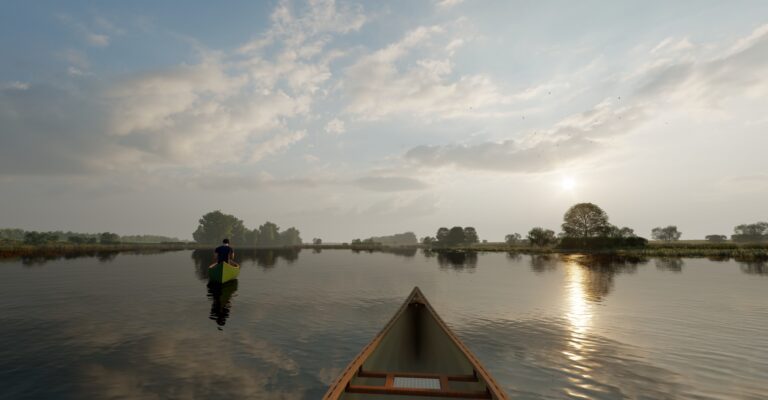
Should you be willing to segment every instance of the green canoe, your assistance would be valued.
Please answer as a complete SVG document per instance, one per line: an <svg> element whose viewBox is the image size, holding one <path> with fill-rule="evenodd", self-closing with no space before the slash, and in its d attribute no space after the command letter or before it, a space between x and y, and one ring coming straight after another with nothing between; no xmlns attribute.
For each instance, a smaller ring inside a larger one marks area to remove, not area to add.
<svg viewBox="0 0 768 400"><path fill-rule="evenodd" d="M208 270L209 276L209 280L213 282L217 282L224 283L232 280L237 278L240 271L240 267L226 262L221 262L210 265Z"/></svg>
<svg viewBox="0 0 768 400"><path fill-rule="evenodd" d="M507 396L479 361L440 318L419 289L415 287L411 294L385 327L356 357L329 388L323 400L403 400L448 398L506 400Z"/></svg>

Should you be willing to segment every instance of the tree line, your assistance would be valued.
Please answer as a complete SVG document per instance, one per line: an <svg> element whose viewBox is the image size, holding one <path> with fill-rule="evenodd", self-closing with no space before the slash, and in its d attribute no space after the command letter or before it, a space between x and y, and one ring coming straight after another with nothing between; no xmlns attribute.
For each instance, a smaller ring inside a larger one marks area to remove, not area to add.
<svg viewBox="0 0 768 400"><path fill-rule="evenodd" d="M84 244L107 244L132 243L152 243L179 242L180 240L176 238L154 235L129 235L121 236L115 233L110 232L94 233L81 233L69 231L28 231L21 229L14 228L10 229L0 229L0 242L6 242L10 243L19 242L30 245L39 245L59 243Z"/></svg>
<svg viewBox="0 0 768 400"><path fill-rule="evenodd" d="M354 246L366 245L389 246L413 246L418 245L419 242L416 236L413 232L405 232L398 234L390 235L386 236L372 237L365 239L353 239L350 243Z"/></svg>
<svg viewBox="0 0 768 400"><path fill-rule="evenodd" d="M455 226L449 229L446 227L440 227L433 238L429 236L422 238L422 244L440 247L445 247L463 245L471 245L479 242L479 237L475 227L467 227Z"/></svg>
<svg viewBox="0 0 768 400"><path fill-rule="evenodd" d="M643 247L647 245L648 240L635 234L632 228L615 226L609 222L608 214L600 207L592 203L579 203L569 208L564 215L560 233L541 227L533 227L524 238L519 232L505 235L505 242L509 245L556 246L566 249L572 248L589 249ZM430 246L449 246L470 245L479 241L475 228L457 226L450 229L443 227L439 228L435 237L428 236L421 239L422 244ZM768 222L760 222L752 224L737 225L731 238L735 242L755 242L768 241ZM679 240L682 234L675 225L652 228L651 236L655 240L674 242ZM727 240L726 235L707 235L706 240L713 242L721 242Z"/></svg>
<svg viewBox="0 0 768 400"><path fill-rule="evenodd" d="M261 247L294 246L300 246L302 242L299 230L293 227L280 232L280 227L273 223L268 221L253 230L247 228L242 221L233 215L225 214L218 210L203 215L199 220L199 225L193 233L193 239L199 244L217 244L227 237L233 245Z"/></svg>

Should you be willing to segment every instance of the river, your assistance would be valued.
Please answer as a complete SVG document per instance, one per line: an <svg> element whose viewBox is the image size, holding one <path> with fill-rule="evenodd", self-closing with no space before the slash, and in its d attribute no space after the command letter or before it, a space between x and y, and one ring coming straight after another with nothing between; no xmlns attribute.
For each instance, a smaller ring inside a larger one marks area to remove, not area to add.
<svg viewBox="0 0 768 400"><path fill-rule="evenodd" d="M700 259L596 259L583 256L550 256L497 253L441 254L417 251L358 253L347 250L240 251L243 268L237 283L221 290L209 289L205 274L210 254L186 251L145 254L107 254L69 259L0 261L0 398L16 399L221 398L281 399L317 399L357 352L383 327L415 285L419 286L441 316L514 399L765 399L768 394L768 264Z"/></svg>

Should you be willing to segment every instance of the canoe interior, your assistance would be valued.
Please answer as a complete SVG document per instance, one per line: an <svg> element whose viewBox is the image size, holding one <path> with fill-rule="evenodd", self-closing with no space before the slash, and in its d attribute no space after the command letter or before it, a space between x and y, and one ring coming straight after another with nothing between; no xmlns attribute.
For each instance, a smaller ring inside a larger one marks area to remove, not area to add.
<svg viewBox="0 0 768 400"><path fill-rule="evenodd" d="M363 400L380 399L400 400L407 399L483 398L488 399L506 399L506 396L469 351L439 318L419 290L416 287L406 302L382 331L358 356L330 389L325 399Z"/></svg>
<svg viewBox="0 0 768 400"><path fill-rule="evenodd" d="M240 270L239 266L235 266L226 262L218 262L220 263L215 263L209 266L209 280L213 282L225 283L232 280L237 278L239 274Z"/></svg>

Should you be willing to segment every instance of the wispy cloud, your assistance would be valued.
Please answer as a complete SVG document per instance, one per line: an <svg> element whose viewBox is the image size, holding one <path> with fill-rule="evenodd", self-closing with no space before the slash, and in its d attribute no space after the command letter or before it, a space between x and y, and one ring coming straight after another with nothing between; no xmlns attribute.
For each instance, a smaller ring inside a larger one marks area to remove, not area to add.
<svg viewBox="0 0 768 400"><path fill-rule="evenodd" d="M665 53L659 61L652 58L666 51L688 51L691 46L687 40L677 41L665 40L650 52L652 60L627 74L635 91L622 98L609 98L595 105L587 111L569 116L550 127L527 135L517 135L523 139L467 145L460 144L416 147L405 153L405 160L424 167L448 167L515 172L541 172L554 170L565 165L591 156L598 151L609 147L611 140L629 134L646 122L655 114L670 108L717 108L719 103L734 97L765 97L768 92L768 29L761 27L748 36L729 46L722 47L716 57L708 59L668 58Z"/></svg>
<svg viewBox="0 0 768 400"><path fill-rule="evenodd" d="M60 14L58 17L59 21L70 27L80 34L88 45L96 47L106 47L110 45L111 37L106 33L110 32L117 33L121 33L122 31L116 28L110 21L103 17L98 17L90 24L82 22L67 14Z"/></svg>
<svg viewBox="0 0 768 400"><path fill-rule="evenodd" d="M8 82L0 82L0 90L19 90L21 91L29 89L30 86L29 83L17 81L10 81Z"/></svg>
<svg viewBox="0 0 768 400"><path fill-rule="evenodd" d="M447 34L457 26L421 26L409 32L400 40L361 58L346 69L342 87L347 103L346 112L359 119L374 120L400 114L437 119L448 119L460 117L479 118L495 115L504 114L503 106L511 100L488 76L482 74L453 76L453 65L451 58L457 45L456 38ZM431 46L437 38L448 43L431 50ZM421 55L413 62L407 62L406 57L414 57L417 52Z"/></svg>

